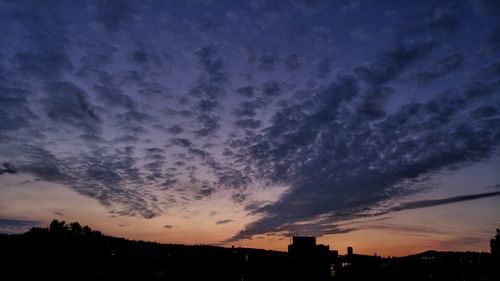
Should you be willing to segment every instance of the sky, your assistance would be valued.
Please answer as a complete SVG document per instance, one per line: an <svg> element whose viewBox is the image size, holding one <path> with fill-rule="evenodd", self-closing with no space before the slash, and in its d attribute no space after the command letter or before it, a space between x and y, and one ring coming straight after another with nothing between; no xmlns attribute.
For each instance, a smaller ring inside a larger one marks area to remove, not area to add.
<svg viewBox="0 0 500 281"><path fill-rule="evenodd" d="M310 235L342 253L351 245L358 254L406 255L431 249L489 251L489 242L500 225L500 1L490 0L425 1L343 0L275 0L226 1L222 0L112 1L0 1L0 163L0 233L20 233L34 226L45 226L53 219L81 222L110 235L167 243L204 244L286 250L290 235Z"/></svg>

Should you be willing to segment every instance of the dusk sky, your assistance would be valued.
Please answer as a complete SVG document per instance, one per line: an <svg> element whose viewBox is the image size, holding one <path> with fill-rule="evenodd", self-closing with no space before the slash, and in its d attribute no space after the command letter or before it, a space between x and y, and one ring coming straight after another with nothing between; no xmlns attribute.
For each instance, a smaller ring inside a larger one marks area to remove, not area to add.
<svg viewBox="0 0 500 281"><path fill-rule="evenodd" d="M500 0L429 1L325 0L250 0L36 1L0 0L0 166L0 233L21 233L34 226L46 226L53 219L81 222L110 235L166 243L204 244L285 250L291 234L310 235L342 253L351 245L358 254L403 255L429 250L489 251L489 242L500 225Z"/></svg>

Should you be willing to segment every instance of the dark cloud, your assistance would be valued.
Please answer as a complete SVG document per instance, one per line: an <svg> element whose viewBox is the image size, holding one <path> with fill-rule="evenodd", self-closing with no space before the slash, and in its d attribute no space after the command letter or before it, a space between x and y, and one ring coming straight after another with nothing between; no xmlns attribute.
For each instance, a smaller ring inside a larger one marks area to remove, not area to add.
<svg viewBox="0 0 500 281"><path fill-rule="evenodd" d="M499 115L500 111L499 111L498 107L491 105L484 105L470 111L471 116L475 118L492 118Z"/></svg>
<svg viewBox="0 0 500 281"><path fill-rule="evenodd" d="M431 29L435 29L442 30L449 32L455 32L461 27L464 16L465 11L463 6L458 3L447 6L434 8L430 13L430 17L427 23Z"/></svg>
<svg viewBox="0 0 500 281"><path fill-rule="evenodd" d="M397 204L402 197L420 191L422 179L437 172L477 162L491 155L500 142L498 85L499 73L498 62L483 55L494 54L500 45L499 33L493 18L498 15L496 1L470 0L478 13L469 12L472 5L466 1L457 2L427 1L421 4L410 3L400 10L376 12L363 10L363 21L345 21L346 12L353 16L372 1L295 0L285 4L256 0L248 4L255 10L225 10L211 1L197 1L166 6L154 2L116 1L105 0L73 5L59 1L49 3L9 1L1 4L0 15L4 20L1 35L5 42L0 48L0 154L20 172L30 174L40 180L62 184L98 201L114 214L152 218L166 212L170 205L189 204L189 200L203 200L221 193L251 214L262 217L235 236L240 238L268 232L286 233L308 229L313 233L341 233L356 229L359 225L339 225L338 221L362 217L381 211L418 208L469 199L469 197ZM254 186L257 182L266 186L288 186L287 192L276 202L253 201ZM430 82L449 74L446 80L426 85L423 90L405 79L415 74L420 82ZM469 38L480 40L475 50L467 48ZM450 74L462 68L465 75L458 81ZM306 222L323 215L328 221ZM370 58L373 47L382 50ZM337 34L335 27L340 27L347 32ZM3 165L2 173L12 170Z"/></svg>
<svg viewBox="0 0 500 281"><path fill-rule="evenodd" d="M220 220L216 222L216 225L226 224L232 222L233 222L233 220L227 219L223 220Z"/></svg>
<svg viewBox="0 0 500 281"><path fill-rule="evenodd" d="M220 31L224 26L225 25L221 22L215 21L211 19L205 18L207 19L202 19L198 22L195 23L195 29L203 33L214 33Z"/></svg>
<svg viewBox="0 0 500 281"><path fill-rule="evenodd" d="M146 151L147 153L152 154L157 154L164 153L165 151L165 150L160 148L154 147L150 148L147 148Z"/></svg>
<svg viewBox="0 0 500 281"><path fill-rule="evenodd" d="M217 48L208 46L199 49L195 52L204 72L200 78L199 85L200 89L207 98L214 98L222 94L223 94L223 89L217 89L228 79L227 74L224 70L224 65L222 60L215 57L217 53Z"/></svg>
<svg viewBox="0 0 500 281"><path fill-rule="evenodd" d="M143 193L139 187L144 185L147 180L136 165L136 161L133 156L134 150L131 146L120 149L110 149L102 148L93 150L87 153L81 153L76 157L70 157L58 158L48 151L40 147L16 144L7 146L2 150L2 154L8 159L13 159L12 163L14 163L20 172L29 173L45 181L60 183L72 188L81 194L97 199L112 212L120 215L139 216L146 218L151 218L160 214L161 210L156 206L147 193Z"/></svg>
<svg viewBox="0 0 500 281"><path fill-rule="evenodd" d="M98 199L101 203L110 208L116 213L120 215L137 216L141 216L148 219L159 215L161 211L147 195L140 192L137 187L143 185L147 179L141 176L140 169L136 167L136 162L133 156L133 149L127 148L110 151L103 149L97 150L90 153L81 155L80 160L74 169L70 172L75 175L76 182L70 183L78 192ZM153 162L153 166L148 168L154 172L162 162L157 163Z"/></svg>
<svg viewBox="0 0 500 281"><path fill-rule="evenodd" d="M111 63L114 55L118 49L114 46L105 42L86 42L84 45L86 50L84 54L79 58L80 67L77 72L78 75L83 75L93 73L97 73L101 71L100 68Z"/></svg>
<svg viewBox="0 0 500 281"><path fill-rule="evenodd" d="M217 116L213 116L206 114L201 114L196 117L196 119L202 126L203 127L199 129L194 131L195 136L198 137L205 137L211 135L217 131L220 127L219 123L219 119Z"/></svg>
<svg viewBox="0 0 500 281"><path fill-rule="evenodd" d="M398 211L411 209L415 209L424 208L442 205L450 204L460 202L474 200L491 197L500 196L500 191L495 192L483 193L478 194L464 195L447 198L443 199L427 200L423 200L404 203L389 209L388 212Z"/></svg>
<svg viewBox="0 0 500 281"><path fill-rule="evenodd" d="M266 106L266 105L265 101L258 99L255 100L240 102L239 105L234 109L233 113L235 117L240 117L238 118L245 117L253 117L257 115L257 110L261 108Z"/></svg>
<svg viewBox="0 0 500 281"><path fill-rule="evenodd" d="M64 168L60 160L49 151L42 148L31 145L25 145L15 144L7 145L7 143L1 153L8 159L12 159L11 163L13 163L19 172L23 172L30 173L43 180L49 181L62 182L70 178L63 171Z"/></svg>
<svg viewBox="0 0 500 281"><path fill-rule="evenodd" d="M150 115L144 112L134 110L130 110L124 113L120 114L119 114L115 117L120 121L122 126L126 128L131 129L130 131L132 132L136 129L133 128L137 128L141 132L142 132L142 128L139 128L142 125L154 121L153 117ZM134 127L134 125L138 126Z"/></svg>
<svg viewBox="0 0 500 281"><path fill-rule="evenodd" d="M41 225L42 223L41 221L29 220L22 220L8 219L0 218L0 232L9 234L22 233L28 230L33 227Z"/></svg>
<svg viewBox="0 0 500 281"><path fill-rule="evenodd" d="M315 75L319 78L324 78L329 74L331 73L332 69L332 67L333 59L329 58L327 58L319 61L316 65Z"/></svg>
<svg viewBox="0 0 500 281"><path fill-rule="evenodd" d="M500 78L500 62L496 62L491 64L490 64L482 68L477 72L477 76L481 79L491 79Z"/></svg>
<svg viewBox="0 0 500 281"><path fill-rule="evenodd" d="M262 121L258 120L248 118L246 119L240 119L235 122L235 125L240 128L247 129L256 129L260 127L261 126L261 122Z"/></svg>
<svg viewBox="0 0 500 281"><path fill-rule="evenodd" d="M168 128L167 127L167 132L175 135L180 134L185 131L184 130L181 126L178 125L174 125L172 126Z"/></svg>
<svg viewBox="0 0 500 281"><path fill-rule="evenodd" d="M137 104L132 98L124 94L122 90L118 87L113 85L106 86L100 85L94 85L93 90L97 93L99 98L104 102L106 106L115 106L122 107L129 110L136 110Z"/></svg>
<svg viewBox="0 0 500 281"><path fill-rule="evenodd" d="M94 131L98 130L98 124L102 121L96 112L96 108L89 102L86 92L74 84L66 81L60 81L58 82L50 82L45 85L46 96L43 100L46 109L46 113L49 118L57 122L64 123L75 127L79 129L83 129L89 131Z"/></svg>
<svg viewBox="0 0 500 281"><path fill-rule="evenodd" d="M33 77L39 79L57 79L63 72L73 70L73 65L68 55L65 53L53 51L46 51L48 52L28 53L29 52L17 53L14 57L14 62L16 69L21 76Z"/></svg>
<svg viewBox="0 0 500 281"><path fill-rule="evenodd" d="M496 26L498 27L493 28L487 32L486 38L487 48L488 48L492 51L490 52L495 52L499 49L500 45L500 26Z"/></svg>
<svg viewBox="0 0 500 281"><path fill-rule="evenodd" d="M476 108L476 104L498 100L498 95L492 95L499 90L479 82L467 85L462 92L444 93L425 103L410 103L402 106L395 112L379 116L383 120L373 124L360 121L358 111L353 111L348 103L357 101L358 90L355 80L344 78L312 97L321 106L306 114L288 107L277 113L273 119L273 124L251 139L248 151L248 161L254 162L261 176L272 180L276 183L291 185L290 190L276 202L253 211L265 217L249 225L234 238L236 239L292 227L294 222L312 219L316 216L329 214L331 220L343 220L359 216L382 201L399 197L411 192L412 180L418 181L421 176L445 168L455 167L483 159L493 153L500 137L500 123L495 124L489 121L498 117L462 119L466 110ZM378 90L370 92L371 100L384 93ZM436 203L445 203L449 201L414 203L419 206ZM394 188L402 182L406 182L407 188Z"/></svg>
<svg viewBox="0 0 500 281"><path fill-rule="evenodd" d="M109 0L99 1L95 2L96 14L97 20L102 23L105 28L110 31L118 31L123 28L131 25L132 21L133 22L136 11L132 8L131 1L120 1L120 2Z"/></svg>
<svg viewBox="0 0 500 281"><path fill-rule="evenodd" d="M175 145L183 147L189 147L193 144L192 143L189 139L183 138L174 138L170 140L170 143L173 145Z"/></svg>
<svg viewBox="0 0 500 281"><path fill-rule="evenodd" d="M196 198L199 200L201 200L203 198L208 197L213 194L216 190L217 189L213 189L215 188L205 186L201 189L197 191L197 192L200 197Z"/></svg>
<svg viewBox="0 0 500 281"><path fill-rule="evenodd" d="M6 173L15 174L17 171L17 169L11 164L7 162L3 162L5 163L2 163L2 167L0 167L0 174Z"/></svg>
<svg viewBox="0 0 500 281"><path fill-rule="evenodd" d="M482 15L494 16L495 17L500 16L500 4L498 1L494 0L471 0L472 3L478 12Z"/></svg>
<svg viewBox="0 0 500 281"><path fill-rule="evenodd" d="M250 63L252 63L256 65L258 69L266 71L271 71L275 69L276 65L280 62L281 58L275 53L264 53L257 57L256 58L252 57L249 58Z"/></svg>
<svg viewBox="0 0 500 281"><path fill-rule="evenodd" d="M463 54L458 54L458 53L446 57L436 62L431 70L423 72L417 74L417 81L425 83L430 82L448 74L455 71L459 69L463 66L465 59Z"/></svg>
<svg viewBox="0 0 500 281"><path fill-rule="evenodd" d="M378 119L385 117L386 113L384 109L384 106L389 97L394 93L393 89L385 87L373 87L362 97L359 103L356 108L358 116L363 119L369 120L373 120Z"/></svg>
<svg viewBox="0 0 500 281"><path fill-rule="evenodd" d="M272 96L270 97L281 95L283 91L282 87L279 82L275 81L267 81L262 84L262 95L267 96Z"/></svg>
<svg viewBox="0 0 500 281"><path fill-rule="evenodd" d="M210 112L216 109L219 105L219 104L217 101L211 100L202 99L198 101L196 106L196 110L200 112Z"/></svg>
<svg viewBox="0 0 500 281"><path fill-rule="evenodd" d="M17 130L29 126L36 115L32 111L29 107L28 97L32 95L30 90L18 86L14 88L8 87L6 81L0 81L6 86L0 88L2 94L0 97L0 136L3 132L5 133Z"/></svg>
<svg viewBox="0 0 500 281"><path fill-rule="evenodd" d="M462 28L465 12L466 11L462 3L442 4L445 2L435 2L437 3L426 4L426 6L423 13L419 14L416 18L400 30L400 35L405 36L420 36L423 34L434 34L444 36L458 32Z"/></svg>
<svg viewBox="0 0 500 281"><path fill-rule="evenodd" d="M301 61L299 55L295 54L291 54L291 55L286 56L284 60L285 64L285 65L289 70L294 71L300 68L301 66Z"/></svg>
<svg viewBox="0 0 500 281"><path fill-rule="evenodd" d="M143 49L140 49L136 50L130 54L129 59L130 60L137 63L141 63L140 64L148 62L149 58L149 54Z"/></svg>
<svg viewBox="0 0 500 281"><path fill-rule="evenodd" d="M169 91L166 87L159 83L153 82L144 82L140 84L140 87L137 92L141 95L143 96L150 97L165 96L163 97L168 98L170 97L168 93Z"/></svg>
<svg viewBox="0 0 500 281"><path fill-rule="evenodd" d="M241 87L236 89L236 93L242 96L250 98L253 97L254 93L253 88L250 86L244 86L246 87Z"/></svg>
<svg viewBox="0 0 500 281"><path fill-rule="evenodd" d="M431 41L426 40L424 41L414 41L407 43L400 43L390 50L379 55L373 63L363 66L357 67L354 72L363 80L370 84L379 85L387 82L395 78L406 68L424 57L434 48L435 43Z"/></svg>
<svg viewBox="0 0 500 281"><path fill-rule="evenodd" d="M366 219L365 217L377 217L392 212L400 211L404 210L425 208L438 206L491 197L500 196L500 192L485 193L465 195L451 197L443 199L413 201L400 204L382 211L351 217L353 218L365 218L361 221L348 221L332 222L330 218L318 222L313 224L294 224L287 226L281 230L291 233L296 232L311 233L311 235L321 236L327 234L331 234L346 233L363 229L368 229L387 230L406 233L445 234L442 230L420 226L397 225L385 222L391 218L384 217L373 219Z"/></svg>

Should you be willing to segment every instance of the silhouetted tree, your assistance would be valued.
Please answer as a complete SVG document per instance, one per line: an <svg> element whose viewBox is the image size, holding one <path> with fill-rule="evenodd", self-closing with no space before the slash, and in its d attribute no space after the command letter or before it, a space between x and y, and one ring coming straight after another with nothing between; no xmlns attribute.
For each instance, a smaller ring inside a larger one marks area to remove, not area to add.
<svg viewBox="0 0 500 281"><path fill-rule="evenodd" d="M500 256L500 229L497 228L496 231L496 235L492 240L491 238L490 243L491 251L492 255L496 256Z"/></svg>
<svg viewBox="0 0 500 281"><path fill-rule="evenodd" d="M48 229L47 228L33 227L29 229L28 233L34 235L44 235L49 233Z"/></svg>
<svg viewBox="0 0 500 281"><path fill-rule="evenodd" d="M77 222L74 222L70 224L70 233L76 235L84 234L83 233L83 229L81 225Z"/></svg>
<svg viewBox="0 0 500 281"><path fill-rule="evenodd" d="M84 235L90 235L92 233L92 229L88 226L86 226L88 225L84 226L82 230Z"/></svg>
<svg viewBox="0 0 500 281"><path fill-rule="evenodd" d="M50 224L49 229L50 233L55 234L63 234L68 232L68 227L64 221L53 220Z"/></svg>

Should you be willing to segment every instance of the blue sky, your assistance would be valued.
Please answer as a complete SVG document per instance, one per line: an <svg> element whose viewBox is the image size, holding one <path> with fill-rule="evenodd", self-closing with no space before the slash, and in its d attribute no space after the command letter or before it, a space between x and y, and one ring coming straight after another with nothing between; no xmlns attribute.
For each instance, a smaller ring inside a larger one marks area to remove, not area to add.
<svg viewBox="0 0 500 281"><path fill-rule="evenodd" d="M16 167L15 175L6 170L0 174L0 228L7 232L45 223L54 217L92 222L112 234L168 242L197 243L196 237L183 239L188 232L198 234L202 242L215 244L240 243L261 247L284 249L288 234L319 235L327 242L362 239L363 230L377 230L377 235L402 235L400 249L416 249L434 246L453 250L453 241L467 241L471 249L486 249L488 237L498 225L499 204L500 84L500 6L497 1L388 1L338 0L255 1L174 0L170 1L0 1L1 30L0 65L0 161ZM457 224L445 229L431 228L417 245L409 236L427 223L416 219L412 229L401 226L402 217L426 218L433 209L435 225L446 216L464 216L449 213L448 205L464 214L481 205L461 228ZM443 234L439 245L426 243ZM480 217L487 220L479 227L473 222Z"/></svg>

